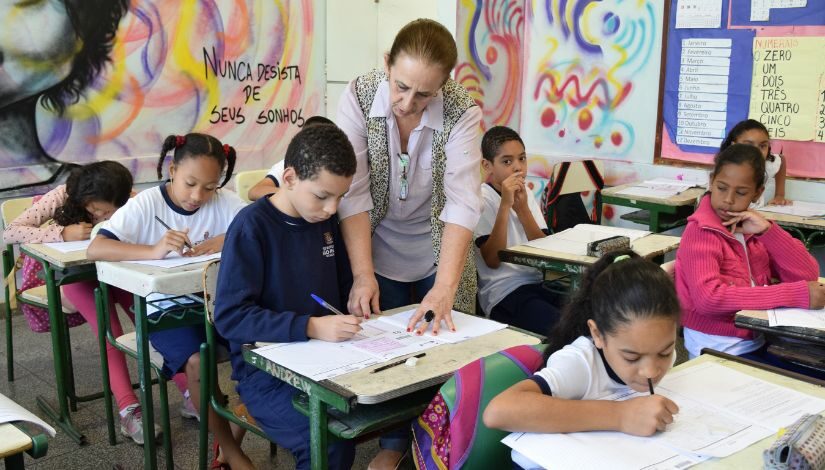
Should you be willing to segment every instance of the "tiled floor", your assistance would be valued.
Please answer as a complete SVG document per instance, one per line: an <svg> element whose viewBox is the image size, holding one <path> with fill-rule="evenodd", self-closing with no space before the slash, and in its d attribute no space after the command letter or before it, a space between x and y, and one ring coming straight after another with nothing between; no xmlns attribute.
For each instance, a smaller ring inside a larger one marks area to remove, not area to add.
<svg viewBox="0 0 825 470"><path fill-rule="evenodd" d="M26 455L26 467L32 469L143 469L143 449L118 434L118 444L109 446L107 434L104 401L100 400L78 404L78 411L72 414L73 423L87 436L88 445L80 446L59 431L56 437L49 440L48 454L44 457L36 460ZM32 333L22 316L13 316L15 382L7 382L5 334L5 323L0 324L0 392L33 412L45 420L49 421L36 405L36 396L41 395L52 401L56 393L49 333ZM71 329L72 350L78 394L88 394L101 390L100 366L96 340L87 324ZM175 468L194 469L197 465L197 421L180 418L179 411L182 396L171 382L168 386ZM275 462L269 460L269 442L250 434L245 438L243 447L259 469L294 469L294 462L288 451L279 448ZM377 439L360 444L357 448L354 469L366 469L370 459L377 451ZM222 377L229 378L228 363L220 369ZM232 390L227 378L222 384L223 391ZM159 451L159 466L163 468L162 446ZM134 362L128 361L130 368L134 374ZM157 388L154 394L157 411ZM5 467L0 459L0 470Z"/></svg>

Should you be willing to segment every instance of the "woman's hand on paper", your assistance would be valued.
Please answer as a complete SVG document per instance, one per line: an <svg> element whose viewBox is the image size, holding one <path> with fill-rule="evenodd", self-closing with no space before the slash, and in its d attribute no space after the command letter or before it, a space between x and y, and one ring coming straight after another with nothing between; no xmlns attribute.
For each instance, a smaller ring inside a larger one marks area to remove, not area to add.
<svg viewBox="0 0 825 470"><path fill-rule="evenodd" d="M667 425L673 422L673 415L678 413L679 408L673 401L661 395L652 395L630 399L616 403L621 406L619 431L628 434L640 436L650 436L659 431L665 431Z"/></svg>
<svg viewBox="0 0 825 470"><path fill-rule="evenodd" d="M369 319L372 313L381 314L379 303L379 289L377 281L374 275L362 275L354 278L352 287L349 294L347 308L351 314Z"/></svg>
<svg viewBox="0 0 825 470"><path fill-rule="evenodd" d="M455 291L448 288L440 286L436 283L425 296L415 313L411 318L408 327L408 331L414 331L419 335L423 334L431 323L433 335L437 335L441 327L442 319L450 331L456 331L451 315L452 308L454 301ZM430 322L422 321L425 313L430 310L434 312L434 319Z"/></svg>

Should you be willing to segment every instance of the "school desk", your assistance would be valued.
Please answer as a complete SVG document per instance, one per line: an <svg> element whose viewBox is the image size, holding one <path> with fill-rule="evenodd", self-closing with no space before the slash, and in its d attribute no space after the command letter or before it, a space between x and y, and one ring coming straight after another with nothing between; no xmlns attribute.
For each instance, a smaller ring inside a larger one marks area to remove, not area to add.
<svg viewBox="0 0 825 470"><path fill-rule="evenodd" d="M761 311L746 310L737 312L735 319L735 325L739 328L748 329L778 336L800 340L825 347L825 329L810 328L791 326L779 326L773 327L769 326L768 315L767 311Z"/></svg>
<svg viewBox="0 0 825 470"><path fill-rule="evenodd" d="M63 316L60 286L82 281L95 279L94 263L86 258L86 250L66 253L61 252L42 244L22 244L21 251L41 264L47 292L48 308L57 393L58 410L56 410L41 396L36 397L38 406L52 420L73 440L80 445L86 442L85 436L74 427L69 411L77 411L77 403L97 399L103 396L102 392L84 396L76 396L69 335Z"/></svg>
<svg viewBox="0 0 825 470"><path fill-rule="evenodd" d="M572 287L575 291L579 278L586 268L596 262L599 258L583 255L575 255L567 253L545 250L525 245L519 245L499 251L499 259L503 262L528 266L539 269L544 272L551 271L561 272L572 276ZM680 241L680 237L658 234L654 233L638 239L631 244L631 249L641 256L648 259L660 258L665 254L678 248Z"/></svg>
<svg viewBox="0 0 825 470"><path fill-rule="evenodd" d="M640 183L636 182L602 189L602 204L610 204L640 209L640 210L621 216L622 219L641 224L647 224L651 232L657 233L684 225L688 216L693 213L698 198L705 193L706 189L702 188L690 188L674 196L667 198L618 194L621 191Z"/></svg>
<svg viewBox="0 0 825 470"><path fill-rule="evenodd" d="M202 275L207 262L203 262L172 268L164 268L124 262L97 262L97 276L101 286L102 298L108 299L108 287L116 287L133 294L134 302L135 331L140 395L145 442L144 446L144 468L157 469L155 440L147 437L154 435L154 425L155 421L153 408L151 367L148 335L151 321L157 327L161 322L174 321L176 326L203 324L203 304L197 304L188 309L176 309L174 318L170 315L159 315L151 320L147 318L147 295L154 293L169 295L185 295L203 292ZM162 407L168 408L164 386L160 386L159 393ZM172 463L172 449L168 444L165 449L167 463ZM101 345L101 355L105 357L105 345ZM105 303L98 301L98 308L105 308ZM98 317L105 316L106 312L99 312ZM99 328L102 338L104 328ZM111 412L110 404L106 412ZM170 434L166 431L164 439Z"/></svg>
<svg viewBox="0 0 825 470"><path fill-rule="evenodd" d="M48 447L48 442L46 434L40 434L30 435L15 424L11 423L4 423L0 425L0 458L4 459L5 468L11 470L20 470L24 469L24 452L28 453L34 458L40 458L46 454Z"/></svg>
<svg viewBox="0 0 825 470"><path fill-rule="evenodd" d="M761 215L767 219L775 222L804 243L806 248L809 250L813 248L825 246L825 218L813 219L808 219L800 216L763 211L759 211Z"/></svg>
<svg viewBox="0 0 825 470"><path fill-rule="evenodd" d="M457 369L475 360L512 346L540 343L539 337L512 328L508 328L459 343L441 345L426 350L426 356L419 359L415 367L400 365L376 373L372 373L380 364L325 380L314 381L257 354L253 345L246 345L243 352L245 361L304 392L293 403L298 410L309 416L312 469L322 469L327 467L327 450L328 430L337 436L351 439L409 421L419 416L437 392L436 387L448 380ZM386 315L397 313L416 307L412 305L386 311ZM397 362L398 358L386 362Z"/></svg>
<svg viewBox="0 0 825 470"><path fill-rule="evenodd" d="M704 349L702 355L697 358L674 367L674 371L694 366L708 362L714 362L765 381L790 388L799 392L825 399L825 383L814 379L781 369L723 353ZM776 439L775 435L766 438L728 457L720 459L711 459L690 468L704 470L728 470L755 469L763 467L762 452L769 447Z"/></svg>

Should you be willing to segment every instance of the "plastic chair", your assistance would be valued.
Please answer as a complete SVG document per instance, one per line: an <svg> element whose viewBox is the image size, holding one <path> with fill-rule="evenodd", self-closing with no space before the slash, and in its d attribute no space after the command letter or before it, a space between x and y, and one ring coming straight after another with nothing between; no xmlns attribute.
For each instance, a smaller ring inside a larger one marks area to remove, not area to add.
<svg viewBox="0 0 825 470"><path fill-rule="evenodd" d="M468 364L460 369L440 388L439 392L422 415L413 424L413 455L417 469L466 468L512 468L510 449L500 442L509 432L486 427L482 419L484 411L490 400L514 384L528 377L542 366L542 355L545 345L527 346L512 347Z"/></svg>
<svg viewBox="0 0 825 470"><path fill-rule="evenodd" d="M248 195L249 190L262 179L267 175L269 170L265 169L260 170L253 170L238 172L235 177L235 189L237 194L246 202L250 202Z"/></svg>
<svg viewBox="0 0 825 470"><path fill-rule="evenodd" d="M16 275L16 259L14 249L15 244L7 244L2 252L2 258L3 274L7 281L4 289L5 301L6 343L8 382L14 382L14 376L12 321L12 313L14 304L21 303L48 310L47 290L45 285L21 291L17 290L17 281L11 277ZM31 206L33 202L33 197L6 200L0 207L4 228ZM63 309L64 314L76 313L65 301ZM69 369L72 371L70 350L67 337L67 345ZM68 335L68 325L66 329Z"/></svg>
<svg viewBox="0 0 825 470"><path fill-rule="evenodd" d="M201 379L200 384L200 413L202 417L208 416L209 407L225 419L269 441L264 431L257 426L254 420L246 411L245 406L241 404L239 399L231 400L233 404L224 403L225 397L216 395L217 385L217 363L229 361L225 349L217 344L217 334L214 327L214 306L220 260L216 260L209 263L205 268L203 274L205 321L206 334L207 342L202 344L200 350ZM208 455L208 427L201 424L199 431L199 468L205 469ZM271 448L271 455L274 455L274 444ZM202 419L200 423L206 423L207 419Z"/></svg>

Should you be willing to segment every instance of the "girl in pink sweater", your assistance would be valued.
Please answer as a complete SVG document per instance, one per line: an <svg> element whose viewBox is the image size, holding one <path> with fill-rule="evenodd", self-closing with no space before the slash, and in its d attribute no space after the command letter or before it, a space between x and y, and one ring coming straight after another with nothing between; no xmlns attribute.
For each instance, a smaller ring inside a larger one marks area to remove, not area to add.
<svg viewBox="0 0 825 470"><path fill-rule="evenodd" d="M784 307L820 309L825 305L825 287L817 282L819 267L802 243L749 207L763 193L765 181L765 161L757 148L743 144L734 144L716 155L708 193L702 198L696 211L688 220L676 258L676 285L683 311L685 345L692 359L700 353L702 348L709 348L766 362L778 363L777 359L767 354L764 336L734 326L734 317L737 311L745 309L763 310Z"/></svg>
<svg viewBox="0 0 825 470"><path fill-rule="evenodd" d="M72 171L65 185L60 185L40 198L6 227L3 236L5 244L40 243L87 240L95 224L109 219L116 210L127 202L132 191L133 175L122 165L112 161L101 161L82 166ZM144 444L140 405L134 393L124 355L107 342L108 364L110 385L120 411L121 433L139 444ZM98 328L94 292L97 281L85 281L62 286L62 294L86 321L96 336ZM118 289L111 289L113 298L128 312L132 304L132 295ZM123 332L114 305L110 305L112 333L119 337ZM197 417L196 409L185 400L181 413L184 417ZM186 380L184 376L176 376L174 382L186 397ZM44 325L39 331L48 331L48 325Z"/></svg>

